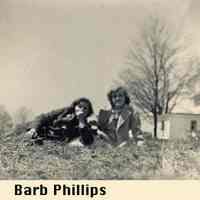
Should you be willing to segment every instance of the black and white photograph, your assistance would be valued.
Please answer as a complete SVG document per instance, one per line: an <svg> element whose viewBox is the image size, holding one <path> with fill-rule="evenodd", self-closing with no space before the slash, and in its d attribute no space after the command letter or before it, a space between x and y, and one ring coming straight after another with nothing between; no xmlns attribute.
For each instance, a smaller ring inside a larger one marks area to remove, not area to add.
<svg viewBox="0 0 200 200"><path fill-rule="evenodd" d="M200 16L200 2L196 0L81 0L0 0L0 152L0 180L200 180L200 44L200 25L198 20Z"/></svg>

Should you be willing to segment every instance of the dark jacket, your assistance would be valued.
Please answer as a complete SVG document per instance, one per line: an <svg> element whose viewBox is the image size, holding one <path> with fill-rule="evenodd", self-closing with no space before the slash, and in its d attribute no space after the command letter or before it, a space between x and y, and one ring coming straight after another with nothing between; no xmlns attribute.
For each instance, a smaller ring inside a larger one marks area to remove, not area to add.
<svg viewBox="0 0 200 200"><path fill-rule="evenodd" d="M67 138L68 138L68 142L69 142L78 137L80 137L81 142L85 145L89 145L93 143L94 139L94 135L96 135L96 130L91 129L91 125L88 121L84 128L79 128L78 123L79 125L79 122L75 115L74 116L73 109L69 107L67 108L63 108L49 112L49 113L39 115L31 124L31 128L35 128L38 135L40 137L48 139L56 139L63 140Z"/></svg>
<svg viewBox="0 0 200 200"><path fill-rule="evenodd" d="M125 106L125 107L122 111L116 124L114 124L111 120L112 110L101 110L98 117L98 125L100 130L107 134L108 138L109 138L111 143L115 145L118 145L126 141L130 140L130 132L132 132L132 136L136 140L134 141L143 140L143 138L141 130L141 124L139 116L130 106Z"/></svg>

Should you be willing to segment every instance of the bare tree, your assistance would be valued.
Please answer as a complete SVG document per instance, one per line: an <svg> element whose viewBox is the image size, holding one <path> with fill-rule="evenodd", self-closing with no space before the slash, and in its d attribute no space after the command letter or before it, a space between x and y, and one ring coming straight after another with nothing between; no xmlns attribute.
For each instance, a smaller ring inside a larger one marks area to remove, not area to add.
<svg viewBox="0 0 200 200"><path fill-rule="evenodd" d="M176 32L170 29L166 22L162 21L160 17L149 17L146 22L147 22L141 30L140 36L137 40L132 42L128 52L127 61L128 67L120 75L121 81L122 79L129 91L135 105L146 114L153 116L154 124L154 137L157 137L157 131L158 115L160 115L171 112L184 95L188 95L189 91L186 86L193 80L194 74L192 69L196 66L198 62L193 57L189 56L188 51L185 50L186 48L184 41Z"/></svg>

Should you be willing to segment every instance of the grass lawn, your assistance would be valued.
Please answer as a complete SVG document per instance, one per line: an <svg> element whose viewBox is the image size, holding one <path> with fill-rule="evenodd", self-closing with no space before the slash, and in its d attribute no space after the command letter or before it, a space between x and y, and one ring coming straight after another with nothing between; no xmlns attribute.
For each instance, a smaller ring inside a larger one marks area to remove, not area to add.
<svg viewBox="0 0 200 200"><path fill-rule="evenodd" d="M3 140L0 143L0 178L5 180L10 179L36 180L41 179L70 179L74 180L79 179L98 180L96 179L119 180L127 179L136 180L169 179L200 179L200 141L191 139L175 141L159 141L151 139L146 139L144 146L138 147L133 144L119 148L112 148L100 140L97 140L95 144L89 148L71 147L63 143L49 141L45 141L44 145L27 145L27 142L24 140L23 135L15 136L9 135Z"/></svg>

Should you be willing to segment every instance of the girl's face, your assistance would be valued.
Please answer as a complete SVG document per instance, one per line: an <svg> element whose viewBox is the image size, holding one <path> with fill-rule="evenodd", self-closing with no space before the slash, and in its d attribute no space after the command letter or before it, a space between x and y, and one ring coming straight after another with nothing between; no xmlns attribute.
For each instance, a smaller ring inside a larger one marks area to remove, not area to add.
<svg viewBox="0 0 200 200"><path fill-rule="evenodd" d="M86 117L87 117L87 116L89 112L89 106L86 102L82 101L80 103L75 106L75 115L77 116L82 115Z"/></svg>
<svg viewBox="0 0 200 200"><path fill-rule="evenodd" d="M120 91L116 91L114 94L113 92L112 98L112 102L115 109L122 109L125 105L126 101L125 97L124 92L119 90Z"/></svg>

